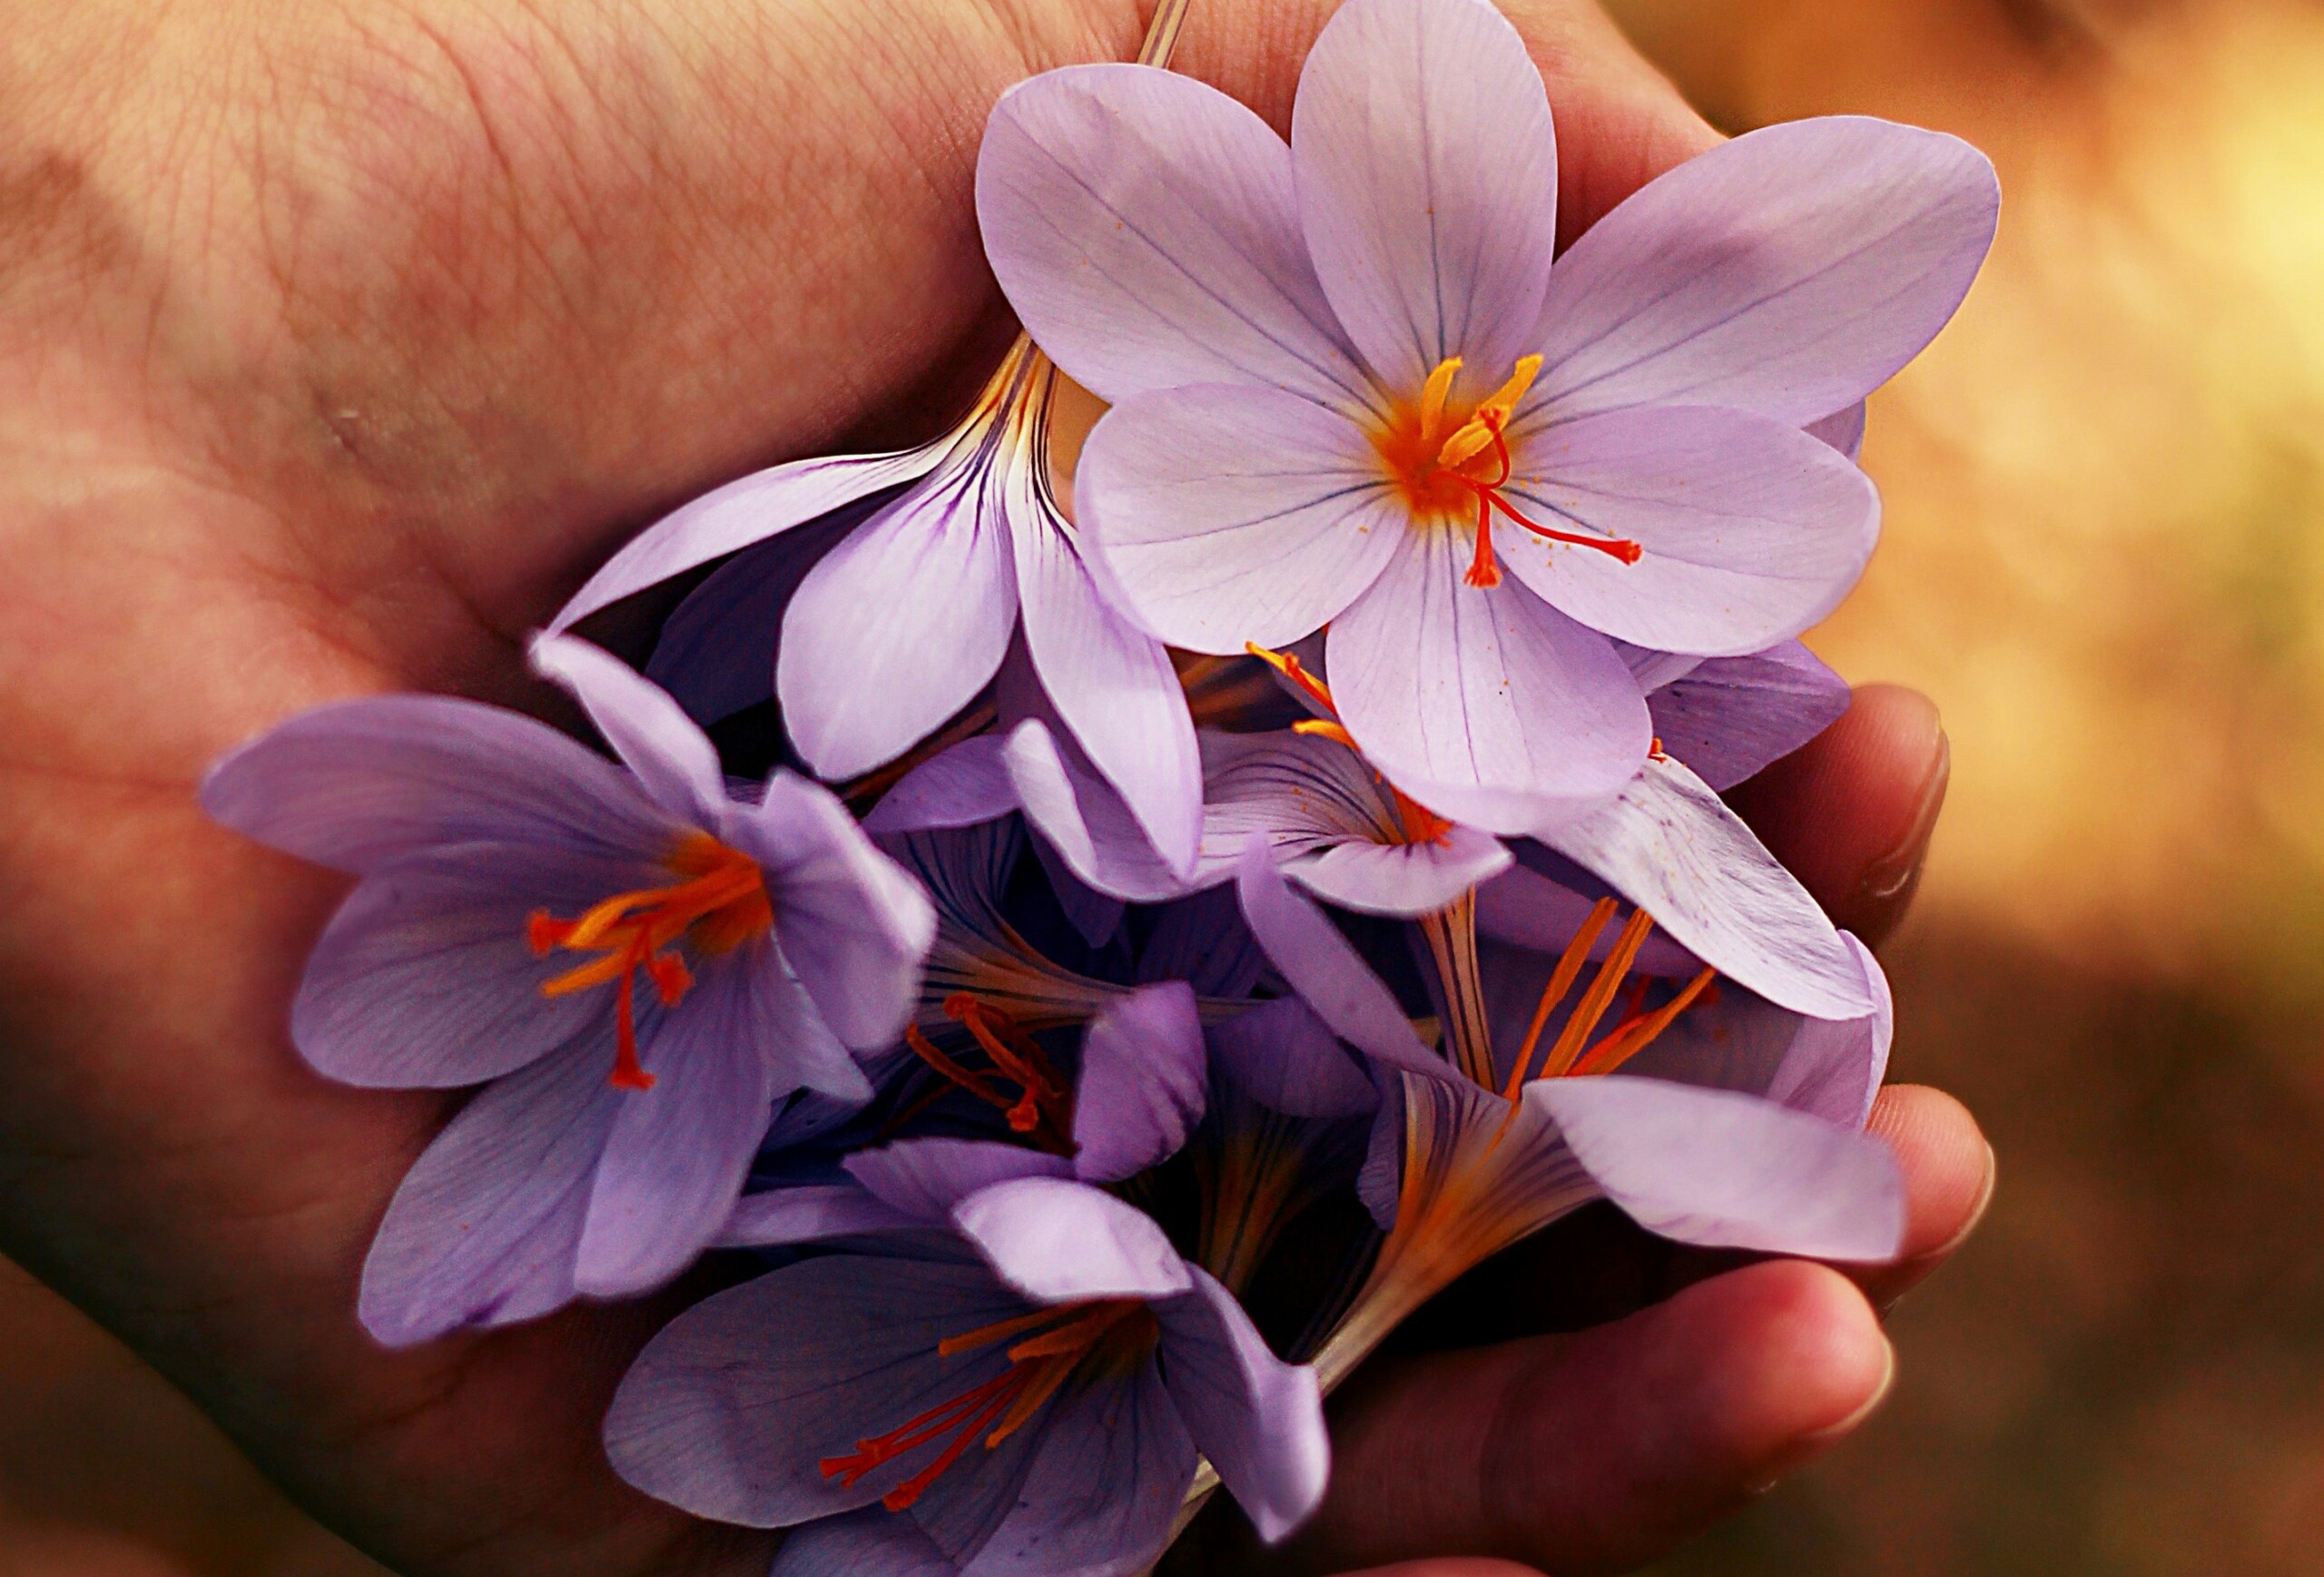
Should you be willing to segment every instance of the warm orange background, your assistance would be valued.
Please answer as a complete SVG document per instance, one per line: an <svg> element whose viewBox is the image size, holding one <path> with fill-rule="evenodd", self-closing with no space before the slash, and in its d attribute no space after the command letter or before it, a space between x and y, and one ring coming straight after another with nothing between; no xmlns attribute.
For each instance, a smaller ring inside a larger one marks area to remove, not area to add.
<svg viewBox="0 0 2324 1577"><path fill-rule="evenodd" d="M1886 1414L1840 1454L1662 1570L1663 1577L2275 1577L2324 1572L2324 5L2283 0L1628 0L1616 7L1639 40L1728 130L1817 112L1865 111L1959 131L2001 165L2006 201L1999 250L1957 323L1876 406L1866 461L1886 493L1888 529L1866 586L1816 644L1851 677L1908 680L1937 697L1954 739L1955 788L1916 918L1889 952L1900 1002L1899 1075L1951 1085L1980 1109L2001 1151L2002 1189L1981 1239L1896 1317L1904 1373ZM374 1570L290 1512L172 1393L24 1277L0 1266L0 1577L348 1577Z"/></svg>

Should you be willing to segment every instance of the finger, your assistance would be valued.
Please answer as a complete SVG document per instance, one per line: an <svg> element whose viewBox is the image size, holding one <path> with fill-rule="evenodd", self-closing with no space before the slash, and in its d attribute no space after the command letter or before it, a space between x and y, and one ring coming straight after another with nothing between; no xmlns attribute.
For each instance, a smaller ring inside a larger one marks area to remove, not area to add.
<svg viewBox="0 0 2324 1577"><path fill-rule="evenodd" d="M1285 1552L1290 1571L1339 1570L1433 1554L1498 1555L1562 1574L1619 1570L1651 1559L1840 1440L1876 1406L1893 1375L1893 1353L1861 1291L1827 1267L1786 1259L1748 1267L1691 1287L1669 1301L1595 1330L1384 1364L1359 1377L1334 1407L1335 1472L1317 1522Z"/></svg>
<svg viewBox="0 0 2324 1577"><path fill-rule="evenodd" d="M1880 1092L1866 1128L1888 1142L1897 1156L1905 1188L1906 1226L1901 1255L1895 1264L1859 1269L1853 1276L1883 1312L1948 1258L1974 1231L1990 1204L1997 1175L1994 1153L1966 1108L1947 1093L1924 1086L1890 1086Z"/></svg>
<svg viewBox="0 0 2324 1577"><path fill-rule="evenodd" d="M1559 244L1561 248L1642 184L1721 139L1633 47L1599 5L1588 0L1524 0L1502 7L1526 42L1544 78L1556 124L1560 173ZM1196 6L1173 61L1174 68L1204 79L1254 107L1281 131L1287 131L1301 62L1339 0L1243 0L1239 4Z"/></svg>
<svg viewBox="0 0 2324 1577"><path fill-rule="evenodd" d="M1895 929L1914 895L1949 780L1949 745L1935 705L1925 696L1899 685L1870 685L1856 689L1849 711L1816 740L1732 791L1728 800L1776 855L1797 874L1837 924L1876 944Z"/></svg>

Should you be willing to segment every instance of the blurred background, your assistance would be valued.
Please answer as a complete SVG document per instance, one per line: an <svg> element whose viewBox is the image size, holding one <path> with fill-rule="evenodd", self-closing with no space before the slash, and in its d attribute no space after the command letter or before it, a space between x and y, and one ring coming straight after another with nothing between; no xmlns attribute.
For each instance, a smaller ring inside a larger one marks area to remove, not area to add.
<svg viewBox="0 0 2324 1577"><path fill-rule="evenodd" d="M1937 697L1955 745L1953 792L1915 915L1886 953L1900 1003L1896 1076L1950 1087L1979 1111L2001 1155L2001 1190L1980 1237L1895 1316L1903 1375L1884 1414L1840 1453L1659 1569L1656 1577L2295 1577L2324 1572L2324 4L2294 0L1617 0L1619 18L1719 125L1732 132L1808 113L1866 112L1960 132L1995 158L2006 190L2002 241L1964 312L1927 356L1875 400L1866 461L1886 494L1887 531L1866 586L1813 644L1851 678L1908 681ZM172 1391L26 1277L0 1263L0 1577L355 1577L376 1570L290 1511Z"/></svg>

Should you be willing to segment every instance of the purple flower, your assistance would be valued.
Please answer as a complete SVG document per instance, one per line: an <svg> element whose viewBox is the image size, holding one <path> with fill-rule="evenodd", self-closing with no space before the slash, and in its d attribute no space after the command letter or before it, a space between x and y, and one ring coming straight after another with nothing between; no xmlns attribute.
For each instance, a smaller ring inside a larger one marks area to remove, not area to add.
<svg viewBox="0 0 2324 1577"><path fill-rule="evenodd" d="M724 715L774 691L792 742L820 777L850 779L893 760L961 710L992 678L1019 631L1042 688L1071 734L1169 864L1192 860L1199 808L1198 768L1188 713L1166 650L1099 597L1081 560L1078 534L1050 489L1047 448L1059 375L1041 354L1021 340L957 427L919 449L797 461L741 478L680 508L621 549L559 613L553 630L686 570L736 553L674 614L649 670L701 716Z"/></svg>
<svg viewBox="0 0 2324 1577"><path fill-rule="evenodd" d="M389 1207L365 1267L359 1310L368 1328L390 1345L422 1341L459 1326L529 1319L579 1296L620 1296L665 1281L705 1247L725 1218L778 1096L798 1089L859 1101L872 1089L851 1053L890 1044L910 1016L934 925L929 901L819 785L779 772L755 803L733 801L710 744L665 695L595 646L550 636L535 644L534 664L579 699L628 770L523 715L447 697L392 696L328 706L293 719L213 766L202 794L212 816L264 843L361 877L316 946L292 1010L291 1034L303 1057L327 1076L367 1087L482 1088L414 1166Z"/></svg>
<svg viewBox="0 0 2324 1577"><path fill-rule="evenodd" d="M1242 906L1266 955L1325 1024L1399 1075L1365 1167L1364 1196L1388 1233L1364 1288L1316 1360L1329 1387L1409 1313L1476 1262L1595 1198L1610 1198L1649 1228L1685 1242L1872 1261L1894 1255L1903 1228L1902 1186L1886 1147L1859 1131L1884 1069L1891 1029L1887 991L1868 951L1835 932L1856 964L1866 1010L1851 1017L1819 1018L1783 1007L1733 981L1714 987L1714 972L1675 948L1647 953L1654 919L1640 909L1610 932L1619 902L1600 898L1552 951L1487 943L1468 991L1478 1002L1474 1023L1440 1055L1423 1043L1401 1004L1317 907L1293 889L1256 837L1237 870Z"/></svg>
<svg viewBox="0 0 2324 1577"><path fill-rule="evenodd" d="M1328 1448L1315 1373L1277 1360L1223 1286L1182 1258L1151 1218L1084 1182L1043 1174L994 1178L995 1158L1038 1157L1001 1146L919 1145L905 1165L860 1173L901 1217L953 1230L974 1253L931 1231L902 1232L779 1269L689 1310L653 1340L624 1382L606 1421L606 1445L618 1472L648 1493L702 1515L759 1527L808 1526L809 1548L976 1573L1137 1572L1163 1549L1204 1457L1267 1538L1280 1537L1315 1508L1327 1475ZM917 1536L873 1521L873 1507L909 1516Z"/></svg>
<svg viewBox="0 0 2324 1577"><path fill-rule="evenodd" d="M1612 642L1709 656L1750 654L1795 636L1827 613L1858 576L1876 535L1877 498L1859 471L1801 427L1850 410L1943 326L1990 244L1998 199L1988 163L1957 139L1854 117L1806 122L1742 136L1655 181L1592 228L1552 270L1557 156L1543 85L1514 30L1483 0L1351 0L1325 27L1304 69L1288 148L1252 113L1198 83L1129 65L1074 66L1013 88L993 112L979 162L978 208L989 258L1020 320L1065 371L1112 404L1082 452L1076 492L1088 565L1108 595L1158 638L1204 653L1287 645L1328 624L1331 672L1346 724L1398 786L1441 813L1492 832L1529 833L1622 785L1648 752L1649 714Z"/></svg>
<svg viewBox="0 0 2324 1577"><path fill-rule="evenodd" d="M1714 790L1725 791L1806 744L1846 713L1851 697L1848 685L1796 639L1745 655L1702 658L1626 647L1624 655L1646 695L1658 743L1663 754L1685 764Z"/></svg>

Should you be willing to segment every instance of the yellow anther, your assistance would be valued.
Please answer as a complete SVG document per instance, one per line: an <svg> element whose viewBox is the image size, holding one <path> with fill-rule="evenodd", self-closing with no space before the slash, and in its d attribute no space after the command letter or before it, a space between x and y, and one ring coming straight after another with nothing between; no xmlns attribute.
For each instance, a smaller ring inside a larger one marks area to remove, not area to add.
<svg viewBox="0 0 2324 1577"><path fill-rule="evenodd" d="M1439 363L1429 375L1423 389L1421 405L1421 437L1423 443L1433 440L1441 427L1445 406L1452 382L1462 365L1462 358L1452 357Z"/></svg>
<svg viewBox="0 0 2324 1577"><path fill-rule="evenodd" d="M1359 748L1344 724L1335 721L1322 719L1305 719L1294 723L1292 727L1295 734L1328 738L1352 750Z"/></svg>

